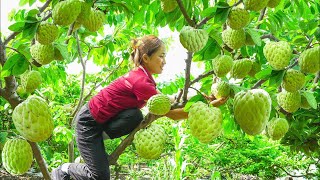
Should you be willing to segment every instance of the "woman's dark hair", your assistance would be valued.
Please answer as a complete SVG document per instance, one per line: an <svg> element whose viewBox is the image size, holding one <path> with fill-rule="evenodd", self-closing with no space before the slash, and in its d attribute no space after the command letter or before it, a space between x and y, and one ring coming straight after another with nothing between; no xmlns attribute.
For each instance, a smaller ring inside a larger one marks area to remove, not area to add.
<svg viewBox="0 0 320 180"><path fill-rule="evenodd" d="M146 54L149 56L150 56L160 48L164 43L164 42L157 37L153 35L147 35L141 38L135 39L134 38L131 42L133 51L130 56L131 59L134 63L136 67L140 66L142 63L142 57L145 53Z"/></svg>

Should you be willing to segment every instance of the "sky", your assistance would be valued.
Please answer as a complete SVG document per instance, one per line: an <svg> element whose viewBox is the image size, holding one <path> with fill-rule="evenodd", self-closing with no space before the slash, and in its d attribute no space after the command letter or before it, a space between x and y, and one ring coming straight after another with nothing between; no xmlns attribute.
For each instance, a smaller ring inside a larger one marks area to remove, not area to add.
<svg viewBox="0 0 320 180"><path fill-rule="evenodd" d="M185 64L185 60L187 57L187 52L183 47L179 41L179 32L172 32L168 27L164 27L159 29L159 39L171 37L173 41L169 48L167 49L166 64L163 71L156 80L158 82L165 82L172 81L176 76L176 75L180 74L184 75ZM14 9L19 8L19 0L0 0L0 13L1 32L6 36L12 33L8 28L12 23L8 21L8 14ZM82 68L80 63L75 62L68 65L66 72L73 74L79 74ZM93 63L93 61L88 61L87 66L87 73L94 73L99 72L100 68ZM192 67L191 72L194 76L198 76L202 71L195 63ZM23 6L22 8L28 9L42 6L42 3L35 3L31 8L27 5ZM105 33L112 33L112 29L105 27Z"/></svg>

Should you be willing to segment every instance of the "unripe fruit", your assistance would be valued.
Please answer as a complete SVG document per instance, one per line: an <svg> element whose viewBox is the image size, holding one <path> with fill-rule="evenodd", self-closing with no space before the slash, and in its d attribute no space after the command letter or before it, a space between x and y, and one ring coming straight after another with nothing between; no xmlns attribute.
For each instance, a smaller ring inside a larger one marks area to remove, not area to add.
<svg viewBox="0 0 320 180"><path fill-rule="evenodd" d="M282 85L282 86L286 91L290 92L294 92L299 90L304 86L305 80L305 75L299 71L298 70L290 69L288 70L287 70L283 78Z"/></svg>
<svg viewBox="0 0 320 180"><path fill-rule="evenodd" d="M163 12L168 13L173 11L178 5L176 0L161 0L161 7Z"/></svg>
<svg viewBox="0 0 320 180"><path fill-rule="evenodd" d="M299 92L297 91L293 93L284 91L282 91L277 95L277 99L279 106L285 110L287 112L292 113L298 110L301 104L301 96Z"/></svg>
<svg viewBox="0 0 320 180"><path fill-rule="evenodd" d="M89 17L83 20L82 23L85 28L92 32L96 32L97 31L103 26L105 19L105 15L102 11L96 10L91 10Z"/></svg>
<svg viewBox="0 0 320 180"><path fill-rule="evenodd" d="M282 118L273 118L268 122L267 126L267 130L269 137L273 140L278 140L282 138L287 133L289 129L289 125L286 119Z"/></svg>
<svg viewBox="0 0 320 180"><path fill-rule="evenodd" d="M261 66L258 62L254 61L252 63L252 67L248 74L253 77L254 77L256 73L257 73L261 70Z"/></svg>
<svg viewBox="0 0 320 180"><path fill-rule="evenodd" d="M2 151L2 156L3 166L10 174L15 175L21 175L27 172L30 168L32 164L33 156L33 154L32 149L30 145L26 140L16 138L14 139L10 139L6 142Z"/></svg>
<svg viewBox="0 0 320 180"><path fill-rule="evenodd" d="M30 47L30 51L32 58L36 60L39 64L44 65L48 64L54 60L54 48L51 44L49 45L42 45L38 43L36 43Z"/></svg>
<svg viewBox="0 0 320 180"><path fill-rule="evenodd" d="M242 29L238 30L229 29L222 31L222 39L227 46L233 49L236 49L240 48L244 45L245 45L246 38L245 31Z"/></svg>
<svg viewBox="0 0 320 180"><path fill-rule="evenodd" d="M200 101L191 105L189 112L188 118L188 122L191 132L191 134L195 137L202 143L208 143L210 142L218 136L219 136L222 130L222 114L219 108L214 107L210 107L206 104Z"/></svg>
<svg viewBox="0 0 320 180"><path fill-rule="evenodd" d="M56 4L52 11L52 17L55 24L63 26L67 26L73 23L77 18L81 11L81 2L78 0L67 0L65 1L61 1Z"/></svg>
<svg viewBox="0 0 320 180"><path fill-rule="evenodd" d="M225 97L225 98L229 96L231 92L231 88L229 84L228 83L224 81L219 81L221 82L212 84L211 88L211 92L214 96L214 97L218 99L224 97Z"/></svg>
<svg viewBox="0 0 320 180"><path fill-rule="evenodd" d="M187 26L186 26L182 28L182 29L179 36L180 42L183 46L186 49L191 52L196 52L202 49L206 44L208 40L209 35L208 34L204 29L195 29L191 27Z"/></svg>
<svg viewBox="0 0 320 180"><path fill-rule="evenodd" d="M256 11L260 11L261 10L267 6L269 0L245 0L243 1L244 3L245 9L250 10Z"/></svg>
<svg viewBox="0 0 320 180"><path fill-rule="evenodd" d="M157 159L162 153L164 149L165 144L167 137L167 135L164 129L159 125L152 123L150 126L140 130L135 134L133 142L135 145L136 151L140 157L147 159Z"/></svg>
<svg viewBox="0 0 320 180"><path fill-rule="evenodd" d="M299 66L301 67L301 71L304 73L310 73L312 74L318 72L320 69L320 46L316 47L313 48L309 49L308 49L301 53L301 54L299 58Z"/></svg>
<svg viewBox="0 0 320 180"><path fill-rule="evenodd" d="M38 28L36 33L36 37L35 37L37 41L41 44L45 45L49 45L50 44L57 39L59 34L59 30L57 26L53 24L49 23L41 23Z"/></svg>
<svg viewBox="0 0 320 180"><path fill-rule="evenodd" d="M14 110L12 116L13 121L16 128L19 133L28 140L34 142L40 142L45 140L50 137L53 131L54 125L52 116L48 104L41 98L35 95L30 96L24 101L17 106Z"/></svg>
<svg viewBox="0 0 320 180"><path fill-rule="evenodd" d="M147 108L148 108L150 113L157 115L163 115L167 114L170 110L171 106L171 103L169 97L163 94L157 94L149 98L149 100L147 102Z"/></svg>
<svg viewBox="0 0 320 180"><path fill-rule="evenodd" d="M290 46L288 42L282 41L278 41L280 42L270 42L266 44L263 50L263 52L267 60L273 69L278 70L282 70L286 68L289 65L290 59L292 55L292 51Z"/></svg>
<svg viewBox="0 0 320 180"><path fill-rule="evenodd" d="M268 120L270 116L271 108L271 99L269 94L265 90L261 89L254 89L246 91L242 91L236 94L234 98L234 116L236 121L244 132L250 135L256 135L261 133L265 128Z"/></svg>
<svg viewBox="0 0 320 180"><path fill-rule="evenodd" d="M237 30L238 30L244 27L248 24L249 24L250 19L250 15L248 11L244 9L236 8L231 10L228 16L227 23L228 24L230 28Z"/></svg>
<svg viewBox="0 0 320 180"><path fill-rule="evenodd" d="M213 59L212 63L214 72L216 76L221 77L225 76L228 72L232 69L233 61L232 57L227 55L218 55L217 57Z"/></svg>
<svg viewBox="0 0 320 180"><path fill-rule="evenodd" d="M27 71L21 75L21 84L26 93L30 93L34 92L39 86L42 82L42 78L40 72L32 70L33 71Z"/></svg>
<svg viewBox="0 0 320 180"><path fill-rule="evenodd" d="M269 1L267 5L268 7L273 8L274 8L279 5L279 4L281 0L269 0Z"/></svg>
<svg viewBox="0 0 320 180"><path fill-rule="evenodd" d="M246 58L245 58L243 59L242 59L234 61L231 72L231 77L232 77L236 79L241 79L245 77L250 71L252 67L252 61Z"/></svg>

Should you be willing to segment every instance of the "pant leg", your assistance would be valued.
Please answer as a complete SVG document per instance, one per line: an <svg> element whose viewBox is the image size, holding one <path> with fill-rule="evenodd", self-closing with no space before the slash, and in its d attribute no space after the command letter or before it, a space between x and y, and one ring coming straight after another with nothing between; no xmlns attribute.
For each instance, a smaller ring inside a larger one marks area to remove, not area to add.
<svg viewBox="0 0 320 180"><path fill-rule="evenodd" d="M104 125L103 129L108 136L112 139L120 137L124 135L126 135L133 131L140 123L143 119L143 117L142 113L139 109L135 108L131 109L127 109L122 111L117 115L106 123Z"/></svg>
<svg viewBox="0 0 320 180"><path fill-rule="evenodd" d="M68 172L73 179L78 180L110 180L110 172L108 160L108 156L105 150L102 135L103 127L94 120L90 113L90 112L88 107L86 103L82 108L77 115L76 120L77 145L81 155L85 162L85 164L75 163L70 164Z"/></svg>

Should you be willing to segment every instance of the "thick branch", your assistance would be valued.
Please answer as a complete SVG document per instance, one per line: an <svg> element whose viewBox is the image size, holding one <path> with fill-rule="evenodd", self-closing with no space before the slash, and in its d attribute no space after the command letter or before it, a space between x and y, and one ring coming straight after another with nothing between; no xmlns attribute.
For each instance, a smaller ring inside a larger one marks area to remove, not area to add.
<svg viewBox="0 0 320 180"><path fill-rule="evenodd" d="M272 165L272 167L277 167L284 171L286 174L292 177L305 177L309 175L314 175L312 173L308 173L305 175L293 175L291 174L282 167L278 165Z"/></svg>
<svg viewBox="0 0 320 180"><path fill-rule="evenodd" d="M251 89L255 89L261 86L266 80L264 79L262 79L258 81Z"/></svg>
<svg viewBox="0 0 320 180"><path fill-rule="evenodd" d="M4 44L4 45L8 44L11 40L15 38L15 36L21 33L22 32L14 32L11 34L5 39ZM39 15L48 7L52 0L47 0L43 6L39 9L39 11L38 15ZM51 14L50 12L49 16L45 17L48 18L52 15Z"/></svg>
<svg viewBox="0 0 320 180"><path fill-rule="evenodd" d="M200 75L192 81L190 82L190 86L202 79L213 74L215 74L213 70L211 71L210 71L206 73Z"/></svg>
<svg viewBox="0 0 320 180"><path fill-rule="evenodd" d="M32 148L34 157L35 157L39 166L40 167L46 167L44 168L40 168L40 169L43 175L44 179L48 180L52 180L51 179L49 172L47 168L47 165L42 156L40 150L39 146L34 142L32 142L28 141Z"/></svg>
<svg viewBox="0 0 320 180"><path fill-rule="evenodd" d="M161 117L162 116L159 116L151 114L147 114L144 119L137 128L134 129L121 143L113 152L109 157L109 163L110 165L114 165L117 164L117 161L119 157L124 151L132 142L136 133L137 132L141 129L146 127L150 124L155 120Z"/></svg>
<svg viewBox="0 0 320 180"><path fill-rule="evenodd" d="M183 5L181 0L176 0L181 11L186 20L190 26L195 27L195 24L188 15L186 10Z"/></svg>
<svg viewBox="0 0 320 180"><path fill-rule="evenodd" d="M188 88L189 90L190 84L190 75L191 67L192 57L193 53L191 52L187 52L188 56L186 60L185 59L186 64L185 75L185 82L183 96L183 102L187 102Z"/></svg>

